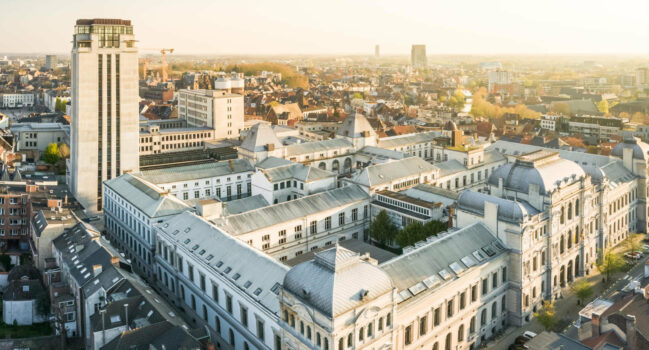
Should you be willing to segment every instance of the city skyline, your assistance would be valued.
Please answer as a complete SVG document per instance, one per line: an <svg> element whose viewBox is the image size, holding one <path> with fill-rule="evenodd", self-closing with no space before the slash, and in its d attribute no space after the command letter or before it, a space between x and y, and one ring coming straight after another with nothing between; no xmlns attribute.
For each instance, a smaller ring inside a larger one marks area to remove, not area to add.
<svg viewBox="0 0 649 350"><path fill-rule="evenodd" d="M358 1L353 3L335 1L306 13L299 1L283 1L279 4L251 1L232 3L218 3L193 0L184 7L202 10L191 12L192 16L177 16L178 8L171 4L160 4L149 1L98 3L89 3L71 0L55 4L34 0L5 2L4 7L11 9L0 14L0 31L19 34L3 39L2 53L66 53L71 48L69 26L78 18L127 18L136 23L135 33L140 39L140 47L175 47L178 54L252 55L335 54L372 55L375 44L381 45L381 55L407 55L412 44L425 44L429 55L446 54L649 54L649 50L636 44L649 37L642 27L642 8L649 5L627 2L606 11L583 11L600 3L578 1L567 3L552 1L541 7L522 5L510 0L488 3L455 4L439 2L423 3L408 2L398 7L387 1ZM36 28L49 28L47 37ZM28 19L11 13L29 13Z"/></svg>

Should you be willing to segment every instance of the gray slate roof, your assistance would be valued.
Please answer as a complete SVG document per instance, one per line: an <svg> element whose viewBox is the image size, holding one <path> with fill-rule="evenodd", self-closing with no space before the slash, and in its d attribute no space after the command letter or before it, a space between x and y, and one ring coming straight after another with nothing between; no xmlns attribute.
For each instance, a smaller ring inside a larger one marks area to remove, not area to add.
<svg viewBox="0 0 649 350"><path fill-rule="evenodd" d="M407 158L371 165L365 168L359 173L353 177L350 181L354 183L369 187L380 186L378 185L387 184L399 179L414 176L422 173L436 170L437 167L418 157Z"/></svg>
<svg viewBox="0 0 649 350"><path fill-rule="evenodd" d="M121 195L125 200L151 218L172 215L190 209L190 207L181 200L161 189L157 186L133 174L127 173L104 182L104 184L112 190Z"/></svg>
<svg viewBox="0 0 649 350"><path fill-rule="evenodd" d="M527 215L536 215L540 212L524 201L514 201L470 190L463 190L458 197L457 206L458 210L464 210L484 217L484 206L485 202L490 202L498 205L498 219L501 220L514 223L518 223L524 219Z"/></svg>
<svg viewBox="0 0 649 350"><path fill-rule="evenodd" d="M369 200L369 195L357 185L347 186L314 194L293 200L249 211L214 221L217 226L232 235L237 235L254 231L276 225L283 222L306 216L340 206L354 204L362 201Z"/></svg>
<svg viewBox="0 0 649 350"><path fill-rule="evenodd" d="M441 132L437 131L431 131L429 132L424 132L391 137L383 138L379 139L378 147L391 149L396 148L405 147L426 142L433 142L435 138L441 136Z"/></svg>
<svg viewBox="0 0 649 350"><path fill-rule="evenodd" d="M380 266L391 278L399 292L400 300L404 301L427 289L435 289L439 286L456 278L457 274L450 265L456 263L458 267L465 270L477 265L485 264L491 259L507 250L502 242L495 237L483 223L478 222L471 225L450 233L442 234L423 246L415 249L385 263ZM461 259L469 257L466 261L472 261L473 265L469 266ZM484 258L480 261L475 257L474 252ZM442 275L446 275L450 278L446 281Z"/></svg>
<svg viewBox="0 0 649 350"><path fill-rule="evenodd" d="M154 184L159 184L183 181L188 181L213 177L223 176L231 174L236 174L244 172L252 172L254 168L247 159L235 159L222 161L182 166L167 167L159 169L143 171L136 175Z"/></svg>
<svg viewBox="0 0 649 350"><path fill-rule="evenodd" d="M263 123L258 123L252 127L241 144L240 148L253 152L258 152L266 150L266 146L269 144L273 144L276 148L280 148L283 146L270 126Z"/></svg>
<svg viewBox="0 0 649 350"><path fill-rule="evenodd" d="M351 151L353 147L351 143L345 139L338 138L321 141L317 141L307 142L286 146L286 156L297 156L306 154L310 154L332 150L343 150L347 149ZM343 155L343 152L339 153Z"/></svg>
<svg viewBox="0 0 649 350"><path fill-rule="evenodd" d="M376 133L370 124L364 116L360 113L356 113L356 114L348 116L342 124L338 129L336 134L340 136L355 138L366 137L362 134L367 132L367 137L376 137Z"/></svg>
<svg viewBox="0 0 649 350"><path fill-rule="evenodd" d="M300 299L307 301L327 317L332 318L356 307L365 302L362 296L363 292L367 291L367 300L371 300L391 291L393 287L389 277L386 273L376 266L361 260L358 253L353 252L336 244L330 249L315 254L315 259L295 266L287 273L284 279L284 289Z"/></svg>
<svg viewBox="0 0 649 350"><path fill-rule="evenodd" d="M335 173L299 163L291 162L286 163L277 161L275 157L270 157L260 163L257 166L271 183L292 179L296 179L302 182L310 182L336 176Z"/></svg>
<svg viewBox="0 0 649 350"><path fill-rule="evenodd" d="M234 200L224 203L224 216L234 215L264 207L270 205L263 196L259 194L252 196L248 197Z"/></svg>
<svg viewBox="0 0 649 350"><path fill-rule="evenodd" d="M256 300L273 313L279 314L279 303L277 294L285 274L288 269L278 261L246 244L192 213L184 212L157 226L158 234L163 235L168 239L175 242L177 248L195 256L213 269L213 273L221 275L235 284L245 293ZM201 256L192 252L191 247L198 246L193 252L206 250ZM232 279L235 274L241 275L237 280ZM245 286L247 281L252 282L249 286ZM183 243L188 239L189 243ZM229 268L228 273L224 272Z"/></svg>

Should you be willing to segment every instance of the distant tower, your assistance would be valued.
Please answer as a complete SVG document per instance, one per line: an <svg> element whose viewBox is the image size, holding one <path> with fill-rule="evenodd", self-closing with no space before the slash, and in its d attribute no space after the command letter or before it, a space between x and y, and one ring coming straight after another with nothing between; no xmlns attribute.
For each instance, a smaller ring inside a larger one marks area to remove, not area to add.
<svg viewBox="0 0 649 350"><path fill-rule="evenodd" d="M57 67L57 56L55 55L46 55L45 67L47 70L51 70Z"/></svg>
<svg viewBox="0 0 649 350"><path fill-rule="evenodd" d="M411 54L411 64L413 68L425 68L427 65L426 46L424 45L412 45Z"/></svg>
<svg viewBox="0 0 649 350"><path fill-rule="evenodd" d="M73 194L86 209L92 212L101 211L103 194L102 182L128 172L139 170L138 50L136 49L131 20L111 19L81 19L76 22L71 55L71 81L72 106L70 188Z"/></svg>
<svg viewBox="0 0 649 350"><path fill-rule="evenodd" d="M377 45L375 45L375 57L378 58L380 57L380 47L377 43Z"/></svg>

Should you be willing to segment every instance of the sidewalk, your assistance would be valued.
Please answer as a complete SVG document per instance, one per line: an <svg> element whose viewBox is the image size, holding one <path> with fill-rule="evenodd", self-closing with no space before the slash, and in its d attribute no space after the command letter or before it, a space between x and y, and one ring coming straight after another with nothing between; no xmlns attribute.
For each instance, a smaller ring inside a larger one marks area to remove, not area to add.
<svg viewBox="0 0 649 350"><path fill-rule="evenodd" d="M629 270L611 275L610 281L604 285L602 280L602 276L597 270L592 276L584 277L592 284L593 294L588 300L584 300L581 305L577 305L577 298L568 287L562 291L562 297L554 302L560 333L566 333L578 318L579 311L586 305L597 297L609 298L628 283L630 279L643 269L643 265L649 258L649 256L646 256ZM510 327L505 331L504 335L487 343L487 348L497 350L507 350L517 337L526 331L531 331L537 334L545 330L534 317L529 323L521 327Z"/></svg>

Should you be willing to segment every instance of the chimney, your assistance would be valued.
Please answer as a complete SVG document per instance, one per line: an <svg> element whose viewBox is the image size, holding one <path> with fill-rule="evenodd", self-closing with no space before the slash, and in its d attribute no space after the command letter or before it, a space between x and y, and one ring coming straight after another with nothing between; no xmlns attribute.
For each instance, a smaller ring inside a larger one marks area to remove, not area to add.
<svg viewBox="0 0 649 350"><path fill-rule="evenodd" d="M595 312L593 312L591 318L592 333L592 337L596 337L600 335L600 314Z"/></svg>
<svg viewBox="0 0 649 350"><path fill-rule="evenodd" d="M129 328L128 317L128 304L124 304L125 316L125 322L126 330L130 329Z"/></svg>
<svg viewBox="0 0 649 350"><path fill-rule="evenodd" d="M635 328L636 319L634 315L626 315L626 349L636 349L636 326Z"/></svg>
<svg viewBox="0 0 649 350"><path fill-rule="evenodd" d="M213 199L206 199L199 201L196 205L196 210L198 215L204 218L219 218L223 217L223 209L224 205L223 202Z"/></svg>
<svg viewBox="0 0 649 350"><path fill-rule="evenodd" d="M58 199L48 199L47 202L47 207L50 208L60 208L61 206L61 201Z"/></svg>
<svg viewBox="0 0 649 350"><path fill-rule="evenodd" d="M111 259L111 265L118 265L119 263L119 257L117 256L112 256Z"/></svg>
<svg viewBox="0 0 649 350"><path fill-rule="evenodd" d="M102 265L93 265L93 276L97 277L102 271Z"/></svg>
<svg viewBox="0 0 649 350"><path fill-rule="evenodd" d="M454 208L453 206L449 206L448 209L448 221L447 226L448 228L452 228L453 226L453 222Z"/></svg>
<svg viewBox="0 0 649 350"><path fill-rule="evenodd" d="M215 350L215 347L213 343L209 341L208 342L206 346L206 350Z"/></svg>

